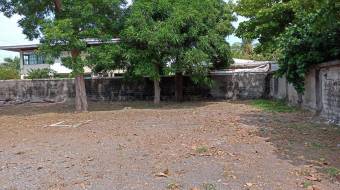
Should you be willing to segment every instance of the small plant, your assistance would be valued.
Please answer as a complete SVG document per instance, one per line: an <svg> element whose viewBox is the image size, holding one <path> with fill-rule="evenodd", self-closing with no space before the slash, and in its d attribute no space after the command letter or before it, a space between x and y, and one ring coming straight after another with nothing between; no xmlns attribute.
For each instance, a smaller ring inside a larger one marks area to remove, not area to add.
<svg viewBox="0 0 340 190"><path fill-rule="evenodd" d="M216 185L208 183L207 183L203 184L203 186L204 190L217 190L217 189Z"/></svg>
<svg viewBox="0 0 340 190"><path fill-rule="evenodd" d="M308 188L308 187L313 185L312 182L308 181L304 181L306 182L303 182L302 186L304 187L302 188Z"/></svg>
<svg viewBox="0 0 340 190"><path fill-rule="evenodd" d="M259 99L261 100L253 100L251 103L253 106L263 110L263 111L272 112L288 113L297 111L297 108L289 106L284 102L283 101L267 100Z"/></svg>
<svg viewBox="0 0 340 190"><path fill-rule="evenodd" d="M204 146L199 146L201 147L197 147L196 150L197 153L202 154L208 152L208 147Z"/></svg>
<svg viewBox="0 0 340 190"><path fill-rule="evenodd" d="M167 185L167 189L172 190L179 190L180 189L180 185L176 183L171 183Z"/></svg>
<svg viewBox="0 0 340 190"><path fill-rule="evenodd" d="M326 169L325 168L325 172L331 177L335 177L339 175L340 175L340 169L334 167L330 167Z"/></svg>

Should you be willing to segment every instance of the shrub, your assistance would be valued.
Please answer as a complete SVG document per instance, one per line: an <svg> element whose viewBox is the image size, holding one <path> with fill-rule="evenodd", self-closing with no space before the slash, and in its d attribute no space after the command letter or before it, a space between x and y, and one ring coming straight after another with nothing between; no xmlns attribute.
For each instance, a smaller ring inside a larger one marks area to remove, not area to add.
<svg viewBox="0 0 340 190"><path fill-rule="evenodd" d="M43 68L45 69L34 69L33 71L33 69L28 72L28 77L26 78L31 79L45 79L52 78L56 75L56 71L53 70L48 68Z"/></svg>
<svg viewBox="0 0 340 190"><path fill-rule="evenodd" d="M8 67L0 67L0 80L5 80L18 79L20 78L19 75L18 71L16 69Z"/></svg>

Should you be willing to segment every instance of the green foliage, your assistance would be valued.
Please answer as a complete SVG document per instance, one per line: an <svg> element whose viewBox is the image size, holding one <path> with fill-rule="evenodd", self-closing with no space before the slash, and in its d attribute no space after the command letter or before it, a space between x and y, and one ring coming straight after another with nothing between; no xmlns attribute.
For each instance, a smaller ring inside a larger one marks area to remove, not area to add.
<svg viewBox="0 0 340 190"><path fill-rule="evenodd" d="M231 5L221 0L206 0L202 1L178 0L160 0L154 1L140 0L134 2L127 12L128 13L124 19L124 29L120 35L121 39L119 46L94 47L90 51L91 52L90 60L106 60L97 62L95 68L99 71L120 68L124 68L131 75L148 76L154 79L159 79L160 75L171 74L178 72L185 74L191 75L199 81L205 81L197 78L204 77L208 74L209 69L225 67L232 62L229 44L225 41L225 37L231 34L233 30L231 23L234 19L232 12Z"/></svg>
<svg viewBox="0 0 340 190"><path fill-rule="evenodd" d="M63 63L69 68L73 70L73 74L78 75L83 73L83 67L87 62L85 57L81 57L80 54L82 52L86 53L88 48L86 40L91 39L98 39L104 42L111 40L114 35L118 35L120 29L123 12L122 7L126 4L125 0L75 0L71 1L57 0L52 1L48 0L11 0L13 1L0 0L0 9L5 15L10 17L15 14L20 14L23 18L19 21L19 25L23 28L23 32L29 39L40 38L41 42L39 49L39 53L44 54L48 62L52 62L56 58L61 57L62 52L73 52L73 56L70 54L63 54L62 59ZM61 7L56 6L60 2Z"/></svg>
<svg viewBox="0 0 340 190"><path fill-rule="evenodd" d="M5 63L2 64L1 67L6 67L11 68L19 72L20 70L20 58L18 57L14 57L13 59L11 58L5 58L4 61Z"/></svg>
<svg viewBox="0 0 340 190"><path fill-rule="evenodd" d="M278 72L278 76L286 76L287 80L294 85L295 89L300 93L304 93L304 83L305 75L313 65L324 62L340 58L340 15L339 17L340 8L335 6L334 2L328 0L321 8L310 13L310 12L301 11L297 16L295 24L290 25L280 37L279 40L279 47L281 51L281 55L278 61L279 61L280 68Z"/></svg>
<svg viewBox="0 0 340 190"><path fill-rule="evenodd" d="M232 56L233 58L244 59L254 60L261 61L265 61L272 60L274 59L273 54L258 53L254 51L251 51L258 45L256 44L249 43L245 45L244 46L244 42L240 43L238 42L234 42L236 43L232 44L231 49Z"/></svg>
<svg viewBox="0 0 340 190"><path fill-rule="evenodd" d="M333 167L329 167L325 169L325 172L331 177L336 177L340 175L340 169Z"/></svg>
<svg viewBox="0 0 340 190"><path fill-rule="evenodd" d="M340 24L340 12L339 7L334 0L287 0L283 1L271 0L240 0L236 6L236 10L238 14L249 19L242 22L236 32L238 36L245 38L258 39L261 44L255 50L256 52L267 53L273 53L278 60L280 68L277 76L286 76L289 82L293 84L296 90L300 93L304 93L304 78L306 74L313 65L326 61L339 58Z"/></svg>
<svg viewBox="0 0 340 190"><path fill-rule="evenodd" d="M285 102L281 101L267 100L253 100L251 103L253 106L265 111L272 112L294 112L298 110L294 107L288 106Z"/></svg>
<svg viewBox="0 0 340 190"><path fill-rule="evenodd" d="M19 75L18 71L14 69L13 68L0 66L0 80L5 80L18 79L20 78Z"/></svg>
<svg viewBox="0 0 340 190"><path fill-rule="evenodd" d="M56 71L53 70L48 68L43 68L45 69L31 69L28 73L28 74L27 78L30 79L45 79L52 78L56 75Z"/></svg>
<svg viewBox="0 0 340 190"><path fill-rule="evenodd" d="M5 62L1 64L0 65L0 80L7 80L14 79L18 79L20 78L19 74L20 70L20 59L17 57L13 58L15 59L9 58L5 58L4 60Z"/></svg>

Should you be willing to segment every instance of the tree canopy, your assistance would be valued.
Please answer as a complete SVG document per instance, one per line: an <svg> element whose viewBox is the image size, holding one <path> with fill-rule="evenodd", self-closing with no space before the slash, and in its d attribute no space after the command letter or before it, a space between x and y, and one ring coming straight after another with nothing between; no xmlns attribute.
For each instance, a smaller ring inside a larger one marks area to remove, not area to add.
<svg viewBox="0 0 340 190"><path fill-rule="evenodd" d="M286 76L289 82L293 84L298 92L302 93L304 90L304 79L305 75L313 65L326 61L339 58L340 24L340 9L339 5L333 0L285 0L281 1L275 0L239 0L235 9L238 14L247 18L249 20L242 22L236 32L239 37L254 39L258 40L261 44L254 50L261 53L275 53L275 56L279 63L280 68L277 76Z"/></svg>
<svg viewBox="0 0 340 190"><path fill-rule="evenodd" d="M209 69L227 67L232 61L230 47L224 38L232 33L234 29L230 23L235 20L232 11L231 4L227 3L222 0L204 0L200 1L182 0L157 0L153 1L143 0L134 1L134 2L127 12L124 22L124 26L121 35L120 47L110 45L92 48L98 54L93 54L92 59L109 57L115 61L101 62L97 66L98 69L119 68L123 67L131 74L139 76L148 76L158 83L161 75L180 73L192 76L198 81L201 79L206 79ZM105 52L110 52L108 57ZM155 88L160 85L156 84Z"/></svg>

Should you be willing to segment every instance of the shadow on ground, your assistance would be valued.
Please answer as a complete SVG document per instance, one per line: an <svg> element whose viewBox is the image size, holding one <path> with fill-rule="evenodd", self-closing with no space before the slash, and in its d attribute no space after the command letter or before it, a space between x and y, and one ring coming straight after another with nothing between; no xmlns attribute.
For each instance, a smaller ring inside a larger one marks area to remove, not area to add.
<svg viewBox="0 0 340 190"><path fill-rule="evenodd" d="M257 127L255 135L265 138L267 142L275 146L277 155L280 159L287 160L294 165L299 166L310 166L314 167L328 177L333 181L340 181L340 126L330 125L317 118L310 112L299 110L289 113L266 112L261 110L240 115L241 120L240 122L246 125L252 125ZM246 102L248 105L250 102Z"/></svg>
<svg viewBox="0 0 340 190"><path fill-rule="evenodd" d="M108 111L112 111L128 109L159 109L163 110L184 109L188 109L202 107L207 106L215 102L201 101L195 101L178 103L176 102L163 102L159 105L155 105L152 101L145 101L123 102L95 102L89 101L89 112ZM0 107L0 116L30 116L42 114L47 113L75 113L75 105L71 102L69 103L29 103L17 105L9 105Z"/></svg>

